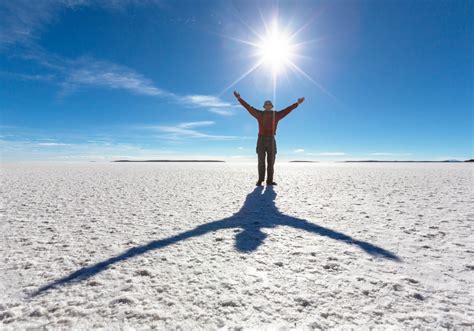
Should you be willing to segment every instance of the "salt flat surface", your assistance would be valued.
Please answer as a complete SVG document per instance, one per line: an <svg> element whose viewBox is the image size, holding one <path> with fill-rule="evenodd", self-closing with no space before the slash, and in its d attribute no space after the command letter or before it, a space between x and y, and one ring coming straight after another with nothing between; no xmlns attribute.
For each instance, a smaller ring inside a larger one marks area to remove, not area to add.
<svg viewBox="0 0 474 331"><path fill-rule="evenodd" d="M273 189L255 188L256 164L238 163L212 164L208 163L180 164L145 163L5 164L1 166L1 200L0 329L39 328L179 328L289 328L306 329L335 327L414 328L473 327L474 220L473 166L469 164L291 164L277 162L275 180L280 184Z"/></svg>

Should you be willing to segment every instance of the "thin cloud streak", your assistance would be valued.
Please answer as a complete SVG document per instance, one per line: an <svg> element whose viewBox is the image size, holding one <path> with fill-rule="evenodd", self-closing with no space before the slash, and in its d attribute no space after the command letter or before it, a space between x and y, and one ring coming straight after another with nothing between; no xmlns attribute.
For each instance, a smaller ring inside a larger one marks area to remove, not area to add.
<svg viewBox="0 0 474 331"><path fill-rule="evenodd" d="M42 143L37 143L38 146L48 146L46 147L55 146L69 146L72 144L63 143L47 142L40 142Z"/></svg>
<svg viewBox="0 0 474 331"><path fill-rule="evenodd" d="M186 104L203 107L219 108L226 107L232 107L231 103L220 100L218 97L206 95L188 95L186 96L180 97L180 101Z"/></svg>
<svg viewBox="0 0 474 331"><path fill-rule="evenodd" d="M199 122L189 122L181 123L177 125L173 126L164 126L162 125L143 127L164 133L166 134L158 137L168 139L175 140L181 140L193 138L209 140L234 140L242 138L237 136L215 135L209 134L199 131L191 129L196 127L213 125L215 123L212 121L203 121Z"/></svg>
<svg viewBox="0 0 474 331"><path fill-rule="evenodd" d="M191 128L203 126L207 126L215 124L215 122L213 121L199 121L195 122L189 122L181 123L179 126L179 127L184 128Z"/></svg>
<svg viewBox="0 0 474 331"><path fill-rule="evenodd" d="M54 75L48 74L44 75L40 74L29 74L13 72L5 71L0 71L0 75L1 77L10 78L17 80L24 81L52 81L54 77Z"/></svg>
<svg viewBox="0 0 474 331"><path fill-rule="evenodd" d="M72 93L82 86L96 86L111 89L119 89L126 90L132 93L146 96L166 98L178 103L186 107L197 108L207 108L208 111L221 115L228 116L234 114L229 110L235 106L215 96L209 95L180 95L158 87L149 79L127 67L104 61L99 61L88 58L81 58L70 67L79 69L67 70L67 77L63 85L63 96Z"/></svg>
<svg viewBox="0 0 474 331"><path fill-rule="evenodd" d="M229 102L223 100L216 96L208 95L187 95L185 96L176 96L175 99L180 103L186 106L192 107L203 108L207 108L208 111L219 115L226 116L231 116L235 114L231 109L238 105L234 105Z"/></svg>
<svg viewBox="0 0 474 331"><path fill-rule="evenodd" d="M66 78L63 84L63 89L62 94L66 95L73 92L82 86L95 86L113 89L121 89L129 91L135 94L166 97L174 97L174 94L168 92L155 86L152 81L130 69L113 63L86 58L82 58L74 62L70 68L66 68Z"/></svg>
<svg viewBox="0 0 474 331"><path fill-rule="evenodd" d="M210 111L209 112L224 116L231 116L235 115L235 112L231 111L230 110L230 109L225 110L225 109L214 108L210 108L206 110Z"/></svg>
<svg viewBox="0 0 474 331"><path fill-rule="evenodd" d="M414 155L411 153L400 153L382 152L378 152L374 153L371 153L367 155L376 156L407 156Z"/></svg>
<svg viewBox="0 0 474 331"><path fill-rule="evenodd" d="M322 156L342 156L347 155L346 153L342 152L329 152L313 153L309 152L305 154L307 155Z"/></svg>

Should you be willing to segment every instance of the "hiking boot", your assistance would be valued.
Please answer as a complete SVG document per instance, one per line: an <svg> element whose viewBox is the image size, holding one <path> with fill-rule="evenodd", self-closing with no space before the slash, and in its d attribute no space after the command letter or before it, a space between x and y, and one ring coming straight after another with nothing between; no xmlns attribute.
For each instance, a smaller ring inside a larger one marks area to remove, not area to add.
<svg viewBox="0 0 474 331"><path fill-rule="evenodd" d="M268 185L276 186L278 184L275 182L266 182L267 186Z"/></svg>
<svg viewBox="0 0 474 331"><path fill-rule="evenodd" d="M256 186L262 186L262 182L264 181L257 181L256 184Z"/></svg>

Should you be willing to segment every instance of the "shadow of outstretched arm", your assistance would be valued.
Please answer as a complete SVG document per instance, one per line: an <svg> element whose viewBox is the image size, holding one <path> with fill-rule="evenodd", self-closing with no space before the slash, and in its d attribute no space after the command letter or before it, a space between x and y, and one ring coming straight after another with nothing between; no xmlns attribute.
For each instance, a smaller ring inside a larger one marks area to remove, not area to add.
<svg viewBox="0 0 474 331"><path fill-rule="evenodd" d="M356 245L367 253L373 256L377 256L396 261L402 261L398 256L391 252L378 246L369 243L364 241L357 240L343 233L326 228L309 222L305 220L292 217L284 215L282 215L282 219L278 223L282 225L289 226L294 228L303 230L333 239L347 243L347 244Z"/></svg>
<svg viewBox="0 0 474 331"><path fill-rule="evenodd" d="M122 261L135 257L144 253L165 247L190 238L200 236L217 230L231 227L232 218L230 218L198 226L194 229L160 240L156 240L144 245L132 248L119 255L115 256L103 261L80 269L60 279L54 281L40 288L30 296L36 296L51 289L70 283L79 282L90 278L101 272L111 266Z"/></svg>

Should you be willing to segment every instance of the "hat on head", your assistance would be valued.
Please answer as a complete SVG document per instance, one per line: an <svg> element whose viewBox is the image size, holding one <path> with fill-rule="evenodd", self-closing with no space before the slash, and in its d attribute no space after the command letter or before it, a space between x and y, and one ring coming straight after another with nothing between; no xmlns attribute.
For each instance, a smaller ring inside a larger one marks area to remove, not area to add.
<svg viewBox="0 0 474 331"><path fill-rule="evenodd" d="M270 104L271 104L273 108L272 100L271 102L271 100L267 100L264 102L264 106L269 103Z"/></svg>

